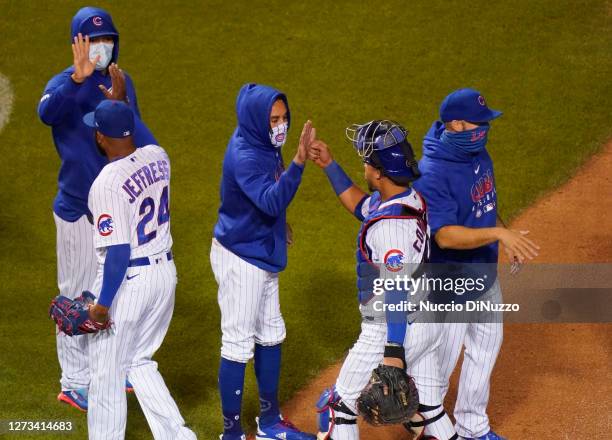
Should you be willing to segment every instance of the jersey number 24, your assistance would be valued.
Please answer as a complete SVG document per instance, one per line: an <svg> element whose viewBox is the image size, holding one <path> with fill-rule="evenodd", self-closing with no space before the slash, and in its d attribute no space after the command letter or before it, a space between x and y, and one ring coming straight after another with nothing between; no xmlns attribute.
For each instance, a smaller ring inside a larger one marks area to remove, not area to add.
<svg viewBox="0 0 612 440"><path fill-rule="evenodd" d="M142 217L137 226L138 244L142 245L147 243L156 237L157 233L156 228L146 234L145 229L148 223L152 221L155 214L155 202L153 198L147 197L142 202L139 209L139 213ZM168 186L165 186L162 191L159 202L159 207L157 215L157 225L160 226L169 221L170 217L169 207Z"/></svg>

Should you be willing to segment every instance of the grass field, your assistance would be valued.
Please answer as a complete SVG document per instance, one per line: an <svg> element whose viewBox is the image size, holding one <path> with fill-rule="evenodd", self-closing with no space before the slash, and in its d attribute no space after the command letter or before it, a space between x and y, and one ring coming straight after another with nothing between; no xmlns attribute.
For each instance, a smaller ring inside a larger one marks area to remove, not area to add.
<svg viewBox="0 0 612 440"><path fill-rule="evenodd" d="M215 284L207 257L218 204L218 186L224 148L235 125L234 98L245 81L271 84L288 93L294 126L284 152L287 161L293 156L300 123L309 117L355 181L361 181L361 165L343 138L345 125L383 117L404 122L419 153L421 137L435 118L440 100L451 90L467 85L483 91L491 107L505 111L491 131L489 149L496 163L497 185L503 216L511 217L547 190L561 183L612 134L610 4L604 1L476 1L460 4L441 1L379 2L172 2L152 1L98 2L110 11L121 34L120 66L133 75L143 117L173 161L172 227L179 282L174 320L156 360L184 415L201 438L214 438L222 430L216 384L220 329ZM36 108L47 79L70 64L69 29L71 17L83 3L68 1L0 1L0 72L11 80L15 97L11 120L0 135L2 189L0 273L1 295L0 419L73 419L84 438L86 418L54 400L59 388L53 324L46 317L49 300L55 293L55 231L51 211L59 162L48 129L37 119ZM282 398L286 399L323 368L339 358L357 335L359 322L353 280L354 236L358 226L337 204L323 174L311 164L289 213L297 242L290 250L290 265L281 278L281 301L288 328L288 340L284 347ZM151 438L148 428L132 396L128 425L128 439ZM252 421L258 410L253 375L249 369L244 419Z"/></svg>

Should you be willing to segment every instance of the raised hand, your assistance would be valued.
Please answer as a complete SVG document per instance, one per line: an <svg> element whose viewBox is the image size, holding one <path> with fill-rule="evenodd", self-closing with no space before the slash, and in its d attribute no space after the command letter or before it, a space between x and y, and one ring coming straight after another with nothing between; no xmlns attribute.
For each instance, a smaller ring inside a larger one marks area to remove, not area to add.
<svg viewBox="0 0 612 440"><path fill-rule="evenodd" d="M328 146L322 141L317 139L312 142L308 154L308 158L321 168L324 168L331 164L333 160L331 153Z"/></svg>
<svg viewBox="0 0 612 440"><path fill-rule="evenodd" d="M308 152L312 143L316 137L316 129L312 127L312 123L309 119L304 125L303 129L301 133L297 151L295 156L293 160L296 164L300 165L304 165L308 157Z"/></svg>
<svg viewBox="0 0 612 440"><path fill-rule="evenodd" d="M98 87L104 94L107 99L126 101L127 94L126 89L125 73L119 68L117 64L113 63L109 66L108 70L111 77L111 90L108 90L104 85L100 84Z"/></svg>
<svg viewBox="0 0 612 440"><path fill-rule="evenodd" d="M100 57L99 55L93 60L89 59L90 42L88 36L83 37L81 33L78 33L78 35L74 37L72 45L74 72L71 76L74 81L78 83L84 82L93 72Z"/></svg>

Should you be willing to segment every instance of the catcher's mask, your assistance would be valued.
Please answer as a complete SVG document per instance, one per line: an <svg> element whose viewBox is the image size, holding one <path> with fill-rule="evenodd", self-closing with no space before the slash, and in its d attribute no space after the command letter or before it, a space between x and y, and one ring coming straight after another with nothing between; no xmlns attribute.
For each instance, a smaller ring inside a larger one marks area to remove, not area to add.
<svg viewBox="0 0 612 440"><path fill-rule="evenodd" d="M402 186L406 186L421 176L411 144L407 140L408 131L397 122L388 120L374 120L363 124L354 124L346 128L346 137L353 145L364 162L380 170L395 183Z"/></svg>

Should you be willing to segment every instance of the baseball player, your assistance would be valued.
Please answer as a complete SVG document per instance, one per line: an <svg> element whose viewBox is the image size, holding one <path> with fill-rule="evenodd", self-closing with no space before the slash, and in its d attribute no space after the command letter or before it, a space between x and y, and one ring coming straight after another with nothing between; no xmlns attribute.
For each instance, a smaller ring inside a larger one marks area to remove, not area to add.
<svg viewBox="0 0 612 440"><path fill-rule="evenodd" d="M424 196L429 208L429 220L432 236L431 263L460 267L461 274L478 272L478 276L486 281L480 300L502 302L500 286L497 278L498 242L502 243L511 260L522 263L536 256L538 247L524 235L529 231L518 232L496 226L497 210L497 199L492 161L486 149L490 122L500 116L501 112L489 109L484 98L478 91L466 88L455 91L446 97L440 107L440 121L435 121L424 139L424 156L418 165L423 175L415 184L415 188ZM448 388L448 381L463 347L465 351L454 415L458 434L464 439L499 440L503 438L491 430L486 410L489 397L491 374L502 343L503 325L500 319L489 322L461 322L444 324L440 356L442 374L446 383L444 395Z"/></svg>
<svg viewBox="0 0 612 440"><path fill-rule="evenodd" d="M386 277L405 269L409 277L427 258L429 235L425 201L410 185L419 175L414 154L405 129L394 121L376 120L365 124L352 126L347 129L347 135L364 161L365 179L372 194L367 194L356 186L333 159L327 146L321 140L315 140L311 146L309 156L319 167L323 168L342 205L362 223L357 239L357 282L362 323L359 338L346 357L335 385L323 392L317 404L320 440L354 440L359 438L356 401L370 378L371 373L380 363L404 369L414 378L420 397L419 415L420 421L411 427L419 434L419 438L456 439L455 431L442 406L442 379L439 375L437 348L439 341L439 324L415 322L415 318L405 311L398 313L381 313L381 298L373 289L372 277ZM400 304L404 299L396 293L384 297L383 304Z"/></svg>
<svg viewBox="0 0 612 440"><path fill-rule="evenodd" d="M169 208L171 168L168 156L162 148L153 144L136 149L132 136L135 127L133 110L121 101L104 100L91 112L82 117L85 124L95 129L95 141L110 161L101 171L91 186L88 203L95 225L94 244L100 266L95 284L96 291L100 292L97 302L89 310L90 318L96 322L112 321L111 329L90 335L89 350L91 379L89 390L88 429L89 439L118 440L124 438L127 418L127 400L123 385L129 378L155 439L196 439L195 433L188 429L152 357L161 344L169 327L175 301L176 271L171 251L170 216Z"/></svg>
<svg viewBox="0 0 612 440"><path fill-rule="evenodd" d="M257 420L257 440L276 439L295 440L314 439L313 435L303 433L281 416L278 401L278 388L281 364L281 344L285 338L285 326L279 304L279 274L287 265L287 243L291 238L286 219L286 210L298 190L307 155L307 147L315 135L309 120L304 126L296 154L286 170L281 152L286 139L291 120L287 99L284 94L270 87L256 84L246 84L239 91L236 106L238 125L229 142L224 159L220 194L221 202L210 255L212 268L219 287L218 298L221 314L222 345L218 380L224 424L223 440L245 439L240 420L245 370L247 362L254 357L254 366L259 390L260 414Z"/></svg>
<svg viewBox="0 0 612 440"><path fill-rule="evenodd" d="M46 86L38 107L39 116L44 123L52 127L52 135L61 163L58 180L59 189L54 201L53 208L57 234L57 275L60 294L72 298L85 290L90 290L96 275L97 264L92 239L92 217L87 205L87 197L93 180L108 161L96 148L93 130L82 122L82 116L96 107L105 97L127 101L137 116L133 142L138 146L158 143L141 120L134 87L130 77L115 65L119 52L119 35L109 14L102 9L86 7L79 10L72 20L71 32L72 38L73 65L53 77ZM83 411L87 409L87 390L89 383L87 348L87 338L82 336L68 337L62 333L57 333L57 351L61 369L61 391L57 399Z"/></svg>

